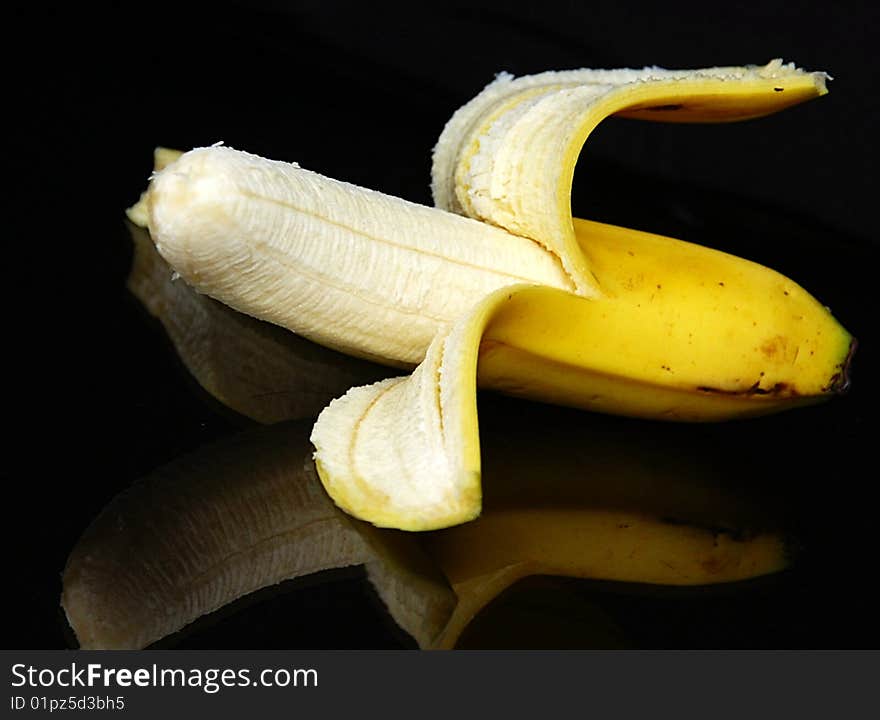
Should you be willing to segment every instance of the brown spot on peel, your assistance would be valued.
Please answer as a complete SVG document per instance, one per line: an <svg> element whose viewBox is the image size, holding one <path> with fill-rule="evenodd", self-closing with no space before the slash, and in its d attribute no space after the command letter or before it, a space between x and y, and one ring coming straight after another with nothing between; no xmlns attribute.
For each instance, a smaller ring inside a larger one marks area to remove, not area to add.
<svg viewBox="0 0 880 720"><path fill-rule="evenodd" d="M784 354L787 348L787 342L786 338L780 335L777 335L765 341L760 347L760 351L769 359L774 357L777 353Z"/></svg>
<svg viewBox="0 0 880 720"><path fill-rule="evenodd" d="M760 379L744 390L719 388L710 386L697 386L696 390L700 392L746 397L756 395L794 398L802 394L796 388L785 382L778 382L769 388L760 388ZM850 370L852 359L856 351L858 344L856 339L852 337L845 360L838 366L838 370L832 375L828 384L820 390L823 393L843 394L849 391L851 385Z"/></svg>
<svg viewBox="0 0 880 720"><path fill-rule="evenodd" d="M760 388L760 381L756 381L755 383L745 390L731 390L706 386L699 386L695 389L702 392L735 396L770 395L780 397L796 397L800 394L786 382L779 382L768 388Z"/></svg>
<svg viewBox="0 0 880 720"><path fill-rule="evenodd" d="M856 338L852 338L849 347L847 355L838 372L831 377L829 384L823 391L838 394L843 394L849 391L851 386L850 371L852 360L858 346L858 342Z"/></svg>
<svg viewBox="0 0 880 720"><path fill-rule="evenodd" d="M711 556L702 560L700 564L707 575L712 575L717 574L725 568L726 563L723 558L715 556Z"/></svg>

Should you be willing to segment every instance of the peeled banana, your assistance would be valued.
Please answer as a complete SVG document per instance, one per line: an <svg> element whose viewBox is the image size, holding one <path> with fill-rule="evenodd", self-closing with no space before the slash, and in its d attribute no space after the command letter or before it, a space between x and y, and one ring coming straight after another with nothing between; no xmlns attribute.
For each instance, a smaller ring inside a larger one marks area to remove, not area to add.
<svg viewBox="0 0 880 720"><path fill-rule="evenodd" d="M503 74L451 117L434 150L433 186L436 208L428 208L226 147L199 148L184 154L153 176L140 213L160 253L188 284L234 308L287 328L318 343L355 356L414 371L410 375L352 389L321 412L312 434L317 468L326 489L341 509L376 525L428 531L474 519L481 511L481 464L476 402L476 387L608 413L680 421L706 421L755 416L815 402L845 389L854 339L817 300L791 280L767 268L724 253L669 238L572 218L570 207L572 172L581 147L593 128L608 115L686 122L739 120L767 114L826 93L826 76L774 60L769 65L676 71L662 69L552 72L515 79Z"/></svg>

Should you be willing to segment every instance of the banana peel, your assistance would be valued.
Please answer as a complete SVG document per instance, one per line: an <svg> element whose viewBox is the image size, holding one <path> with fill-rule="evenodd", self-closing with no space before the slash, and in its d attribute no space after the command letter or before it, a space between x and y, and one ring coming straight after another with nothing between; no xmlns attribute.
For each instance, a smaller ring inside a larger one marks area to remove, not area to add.
<svg viewBox="0 0 880 720"><path fill-rule="evenodd" d="M610 115L689 122L723 122L757 117L827 93L824 76L774 61L763 67L715 68L690 72L661 70L552 72L522 78L500 77L451 118L435 147L432 177L435 205L533 239L557 257L574 287L574 293L557 287L512 284L487 295L433 340L421 365L407 379L354 389L321 413L313 434L321 475L329 492L344 509L377 524L419 530L455 525L479 517L481 465L475 387L614 414L690 422L752 417L814 403L846 389L855 340L814 297L786 277L754 263L690 243L571 217L570 199L573 170L582 145L597 124ZM383 450L401 459L392 474Z"/></svg>

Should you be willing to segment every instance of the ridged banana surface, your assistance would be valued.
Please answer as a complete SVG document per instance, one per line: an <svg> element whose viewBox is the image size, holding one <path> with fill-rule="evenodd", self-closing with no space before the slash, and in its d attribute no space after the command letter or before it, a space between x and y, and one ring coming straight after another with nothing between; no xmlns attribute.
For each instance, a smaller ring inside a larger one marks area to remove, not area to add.
<svg viewBox="0 0 880 720"><path fill-rule="evenodd" d="M825 76L774 61L765 66L712 68L698 71L634 70L552 72L516 79L503 74L449 120L434 151L432 209L322 176L298 167L218 146L189 151L153 177L142 211L159 252L190 285L236 309L280 325L332 349L413 370L411 375L352 389L321 412L312 434L320 477L331 496L346 512L379 525L426 531L475 519L481 509L480 456L476 400L477 387L608 413L680 421L709 421L765 414L813 402L845 389L854 340L821 303L790 279L750 261L674 239L572 218L570 194L574 164L590 131L609 114L681 122L721 122L761 116L826 93Z"/></svg>

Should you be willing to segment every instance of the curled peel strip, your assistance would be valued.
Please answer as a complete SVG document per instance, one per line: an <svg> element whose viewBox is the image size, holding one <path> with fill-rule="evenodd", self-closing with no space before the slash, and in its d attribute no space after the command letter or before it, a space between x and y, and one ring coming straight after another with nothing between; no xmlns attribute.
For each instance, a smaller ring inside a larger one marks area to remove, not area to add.
<svg viewBox="0 0 880 720"><path fill-rule="evenodd" d="M503 74L452 116L440 137L433 153L432 189L436 206L483 220L539 242L559 257L580 293L592 297L601 294L589 265L576 241L571 223L570 196L574 166L585 140L600 122L612 115L668 122L728 122L763 116L826 93L825 72L805 72L775 59L765 66L727 67L688 71L647 68L643 70L582 70L551 72L518 78Z"/></svg>

